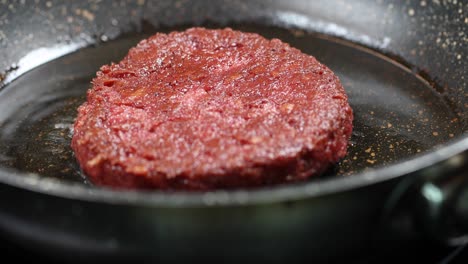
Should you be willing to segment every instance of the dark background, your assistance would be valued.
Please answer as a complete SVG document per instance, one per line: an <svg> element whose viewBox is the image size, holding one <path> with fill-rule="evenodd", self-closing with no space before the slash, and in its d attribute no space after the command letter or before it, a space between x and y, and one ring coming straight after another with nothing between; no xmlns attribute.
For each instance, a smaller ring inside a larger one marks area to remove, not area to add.
<svg viewBox="0 0 468 264"><path fill-rule="evenodd" d="M423 241L409 245L401 245L393 248L380 246L377 246L367 254L352 259L346 258L337 263L360 264L377 263L382 264L405 263L409 262L416 263L439 264L464 264L468 263L468 246L450 247L443 246ZM33 252L24 248L16 243L4 238L0 238L0 250L4 259L12 259L20 263L23 261L30 263L34 261L45 262L52 264L59 263L67 263L60 259L54 258L54 256L46 256L38 252ZM107 263L105 262L99 261L99 263Z"/></svg>

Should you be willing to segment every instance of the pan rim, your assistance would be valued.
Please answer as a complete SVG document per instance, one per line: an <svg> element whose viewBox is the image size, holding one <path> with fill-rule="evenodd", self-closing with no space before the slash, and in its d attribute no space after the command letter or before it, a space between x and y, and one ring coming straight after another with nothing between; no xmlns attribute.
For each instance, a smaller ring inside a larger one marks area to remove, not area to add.
<svg viewBox="0 0 468 264"><path fill-rule="evenodd" d="M307 182L256 189L244 190L220 190L205 192L175 192L171 193L155 191L116 190L105 188L91 188L80 184L63 182L55 179L45 178L37 174L24 173L11 169L0 167L0 183L45 195L51 195L59 198L115 205L124 205L147 206L158 208L168 208L246 206L286 202L315 198L356 189L412 174L420 173L427 169L436 167L450 159L468 153L468 135L466 131L461 137L441 146L437 149L412 158L383 167L373 169L348 176L341 176Z"/></svg>

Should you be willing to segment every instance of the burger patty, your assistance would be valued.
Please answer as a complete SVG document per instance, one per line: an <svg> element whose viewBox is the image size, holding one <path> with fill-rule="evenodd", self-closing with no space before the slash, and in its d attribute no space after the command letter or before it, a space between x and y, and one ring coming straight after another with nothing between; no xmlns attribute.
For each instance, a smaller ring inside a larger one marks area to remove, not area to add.
<svg viewBox="0 0 468 264"><path fill-rule="evenodd" d="M252 187L305 180L322 172L345 156L352 129L353 114L343 87L332 71L314 58L277 39L268 40L258 34L241 32L230 29L211 30L202 28L192 28L182 32L160 33L141 41L120 63L103 66L92 81L93 87L87 92L87 102L79 107L71 145L82 169L92 182L98 185L119 188L205 190L220 188Z"/></svg>

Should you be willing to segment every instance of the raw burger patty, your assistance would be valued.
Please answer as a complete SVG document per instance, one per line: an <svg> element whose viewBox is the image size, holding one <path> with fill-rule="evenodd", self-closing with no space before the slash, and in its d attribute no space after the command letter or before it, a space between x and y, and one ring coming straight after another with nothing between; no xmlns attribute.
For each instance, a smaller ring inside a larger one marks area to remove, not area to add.
<svg viewBox="0 0 468 264"><path fill-rule="evenodd" d="M93 81L93 87L87 92L87 101L79 108L72 141L72 147L85 174L97 185L121 188L207 190L218 188L250 187L305 180L322 172L345 156L352 129L353 114L342 86L333 72L314 58L276 39L268 40L257 34L240 32L229 29L215 30L194 27L183 32L160 33L140 42L120 63L103 66Z"/></svg>

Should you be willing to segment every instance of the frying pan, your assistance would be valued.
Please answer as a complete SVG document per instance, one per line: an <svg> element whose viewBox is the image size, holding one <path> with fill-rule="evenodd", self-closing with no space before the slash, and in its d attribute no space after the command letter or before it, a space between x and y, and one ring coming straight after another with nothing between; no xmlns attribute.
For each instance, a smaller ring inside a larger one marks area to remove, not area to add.
<svg viewBox="0 0 468 264"><path fill-rule="evenodd" d="M140 258L154 260L194 260L201 259L241 261L246 259L275 261L308 260L332 260L338 257L351 256L372 248L375 243L404 243L427 238L447 244L462 244L467 242L468 218L467 166L468 162L467 111L467 84L466 73L468 6L465 1L426 0L416 1L270 0L266 1L7 1L0 4L0 65L1 79L0 104L0 227L4 235L34 250L68 259L119 260ZM191 26L228 27L259 33L269 38L279 38L324 62L341 78L355 113L354 131L346 158L323 175L307 182L248 190L216 191L203 193L118 191L92 186L81 173L69 146L71 129L77 106L83 102L90 82L100 65L120 60L129 48L146 36L161 31L180 30Z"/></svg>

